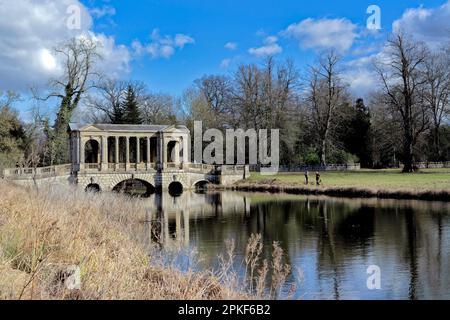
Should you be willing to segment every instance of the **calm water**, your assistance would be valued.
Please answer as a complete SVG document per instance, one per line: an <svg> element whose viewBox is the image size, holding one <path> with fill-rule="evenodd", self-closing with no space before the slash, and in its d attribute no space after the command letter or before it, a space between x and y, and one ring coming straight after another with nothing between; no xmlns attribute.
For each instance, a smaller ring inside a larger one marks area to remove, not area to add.
<svg viewBox="0 0 450 320"><path fill-rule="evenodd" d="M252 233L261 233L265 246L264 256L270 257L270 247L273 241L278 241L286 254L286 261L293 267L286 288L295 283L297 287L294 299L450 299L450 207L447 203L366 199L362 200L259 194L244 194L232 192L205 193L207 194L185 193L181 197L173 198L167 194L155 195L148 199L153 240L157 239L164 244L177 242L188 248L196 248L202 258L202 267L218 268L218 255L225 252L225 240L235 238L237 261L242 261L248 239ZM381 290L368 290L367 285L367 268L374 264L381 268ZM238 262L234 268L243 273L244 269Z"/></svg>

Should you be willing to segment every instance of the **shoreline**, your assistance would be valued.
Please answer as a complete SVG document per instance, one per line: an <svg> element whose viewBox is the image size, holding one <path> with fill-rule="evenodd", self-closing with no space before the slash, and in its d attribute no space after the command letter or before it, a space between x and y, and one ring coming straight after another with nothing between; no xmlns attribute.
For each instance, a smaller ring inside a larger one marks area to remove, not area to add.
<svg viewBox="0 0 450 320"><path fill-rule="evenodd" d="M418 191L402 190L387 190L363 188L351 187L316 187L312 188L299 185L292 185L272 183L255 183L241 182L232 186L223 188L227 190L251 192L281 193L303 195L322 195L335 197L358 198L371 198L386 199L409 200L437 201L450 202L450 191L443 190L435 191L429 190L417 192Z"/></svg>

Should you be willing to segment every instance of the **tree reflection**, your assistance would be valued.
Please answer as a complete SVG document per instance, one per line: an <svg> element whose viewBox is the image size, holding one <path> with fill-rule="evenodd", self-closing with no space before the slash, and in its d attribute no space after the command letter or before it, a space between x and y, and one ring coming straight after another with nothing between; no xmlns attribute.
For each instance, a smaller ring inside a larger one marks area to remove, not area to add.
<svg viewBox="0 0 450 320"><path fill-rule="evenodd" d="M188 247L196 247L202 256L204 267L217 267L217 256L224 251L224 241L234 238L237 258L244 257L246 244L251 234L261 234L265 249L261 256L270 260L270 245L277 240L286 254L286 263L292 265L294 271L299 268L308 272L304 288L298 290L297 297L301 297L305 294L316 297L342 299L350 297L403 298L411 299L445 297L450 298L450 278L445 272L450 266L450 235L443 230L450 230L450 224L447 206L434 203L382 200L351 200L313 197L273 196L227 192L216 192L196 193L186 192L175 199L165 194L158 194L149 199L153 212L151 224L151 241L159 242L162 247L175 243ZM373 292L366 289L367 267L372 264L380 265L383 275L383 291ZM299 281L295 271L288 280L292 283ZM237 262L235 268L242 268L242 263Z"/></svg>

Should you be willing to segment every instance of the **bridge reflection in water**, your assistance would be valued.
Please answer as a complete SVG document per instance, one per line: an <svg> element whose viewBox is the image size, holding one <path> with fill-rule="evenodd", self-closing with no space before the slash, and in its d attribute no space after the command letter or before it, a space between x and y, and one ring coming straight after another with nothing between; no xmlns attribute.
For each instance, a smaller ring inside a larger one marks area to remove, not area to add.
<svg viewBox="0 0 450 320"><path fill-rule="evenodd" d="M450 208L447 203L433 202L367 199L341 199L322 197L308 197L283 195L247 194L228 192L211 192L204 194L186 192L179 197L173 198L167 193L153 195L148 199L147 222L141 232L145 234L145 243L158 242L163 247L175 245L196 249L202 257L201 266L214 269L218 267L218 255L225 253L225 240L234 239L236 260L235 269L245 275L244 258L248 239L251 234L260 233L264 242L263 257L270 259L273 241L278 241L286 254L285 261L292 266L293 271L288 280L287 291L292 284L297 284L296 299L450 299ZM367 268L372 265L380 266L382 274L382 290L369 290L367 286Z"/></svg>
<svg viewBox="0 0 450 320"><path fill-rule="evenodd" d="M250 215L250 200L237 193L227 192L222 192L200 191L196 192L188 191L174 196L167 192L151 194L146 201L150 204L147 208L146 213L146 232L148 241L159 243L162 247L174 244L188 247L190 244L190 220L194 221L198 219L215 219L227 213L234 213L238 212L246 215Z"/></svg>

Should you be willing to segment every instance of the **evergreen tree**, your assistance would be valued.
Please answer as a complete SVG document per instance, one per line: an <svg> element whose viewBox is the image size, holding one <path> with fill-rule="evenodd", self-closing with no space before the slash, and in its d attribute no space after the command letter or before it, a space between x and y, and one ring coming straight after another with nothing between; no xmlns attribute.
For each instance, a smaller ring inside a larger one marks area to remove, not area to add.
<svg viewBox="0 0 450 320"><path fill-rule="evenodd" d="M2 169L2 168L13 167L22 161L24 157L25 131L24 127L21 121L20 122L17 112L9 105L12 100L5 102L0 100L0 174Z"/></svg>
<svg viewBox="0 0 450 320"><path fill-rule="evenodd" d="M370 127L371 129L370 113L364 103L363 99L358 99L353 109L352 116L348 121L346 135L344 138L344 143L347 151L357 156L358 157L362 167L372 167L372 155L370 139Z"/></svg>
<svg viewBox="0 0 450 320"><path fill-rule="evenodd" d="M139 106L137 98L136 93L133 87L130 85L127 89L125 100L123 104L124 119L123 123L130 124L142 124L142 120L139 108Z"/></svg>
<svg viewBox="0 0 450 320"><path fill-rule="evenodd" d="M110 116L111 122L113 124L123 124L126 122L125 115L124 106L120 104L117 104L113 106L113 108L112 112Z"/></svg>

